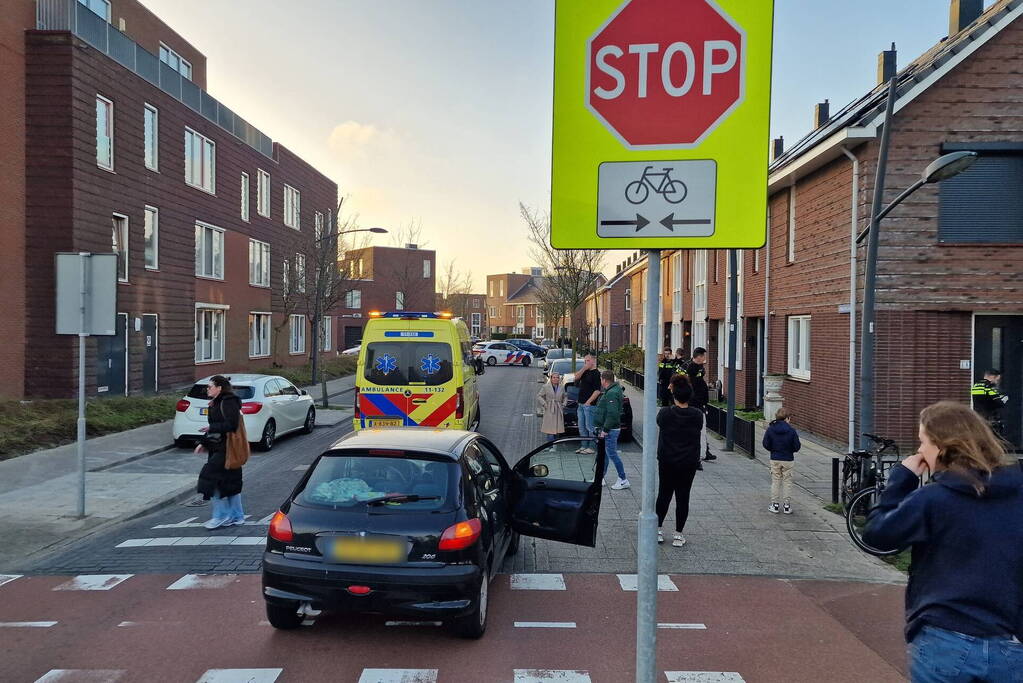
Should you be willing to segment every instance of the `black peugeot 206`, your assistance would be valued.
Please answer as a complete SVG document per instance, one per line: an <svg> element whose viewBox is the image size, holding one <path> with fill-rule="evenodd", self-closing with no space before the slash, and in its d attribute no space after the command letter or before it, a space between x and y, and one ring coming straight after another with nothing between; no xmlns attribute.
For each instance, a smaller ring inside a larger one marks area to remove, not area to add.
<svg viewBox="0 0 1023 683"><path fill-rule="evenodd" d="M321 610L379 614L446 622L464 637L478 638L486 631L489 584L506 557L517 552L521 535L594 547L604 468L603 442L595 455L577 454L581 439L562 439L532 451L511 468L496 446L475 432L414 428L410 429L368 429L347 435L318 457L271 521L262 567L268 621L278 629L294 628Z"/></svg>

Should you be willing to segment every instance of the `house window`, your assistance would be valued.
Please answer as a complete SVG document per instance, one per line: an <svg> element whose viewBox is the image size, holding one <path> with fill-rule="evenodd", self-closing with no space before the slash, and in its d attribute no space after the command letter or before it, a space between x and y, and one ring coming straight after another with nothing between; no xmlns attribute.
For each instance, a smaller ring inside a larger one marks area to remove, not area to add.
<svg viewBox="0 0 1023 683"><path fill-rule="evenodd" d="M173 69L189 80L192 79L192 64L186 60L173 50L161 42L159 52L160 61L167 64Z"/></svg>
<svg viewBox="0 0 1023 683"><path fill-rule="evenodd" d="M789 316L788 321L788 374L794 377L807 380L811 379L810 354L811 316L804 315L802 316Z"/></svg>
<svg viewBox="0 0 1023 683"><path fill-rule="evenodd" d="M500 282L499 280L499 294L500 298L505 296L504 282L502 279Z"/></svg>
<svg viewBox="0 0 1023 683"><path fill-rule="evenodd" d="M672 278L673 292L672 303L673 317L676 322L681 317L682 309L682 264L681 253L676 252L672 259Z"/></svg>
<svg viewBox="0 0 1023 683"><path fill-rule="evenodd" d="M270 352L269 341L270 343L271 313L250 313L249 318L249 356L253 358L270 356Z"/></svg>
<svg viewBox="0 0 1023 683"><path fill-rule="evenodd" d="M208 308L202 304L197 304L196 308L195 329L195 362L200 363L224 361L224 354L225 309L220 308Z"/></svg>
<svg viewBox="0 0 1023 683"><path fill-rule="evenodd" d="M788 229L786 246L787 254L787 260L790 264L795 261L796 231L796 188L793 186L789 188L788 199Z"/></svg>
<svg viewBox="0 0 1023 683"><path fill-rule="evenodd" d="M395 296L395 310L404 310L405 306L405 298L406 300L405 292L400 291L396 291Z"/></svg>
<svg viewBox="0 0 1023 683"><path fill-rule="evenodd" d="M117 256L117 273L118 281L123 282L128 282L128 219L125 215L115 214L112 217L112 250Z"/></svg>
<svg viewBox="0 0 1023 683"><path fill-rule="evenodd" d="M472 308L477 309L479 309L481 305L480 299L478 298L473 298L472 301Z"/></svg>
<svg viewBox="0 0 1023 683"><path fill-rule="evenodd" d="M345 307L349 309L361 309L361 290L351 290L345 293Z"/></svg>
<svg viewBox="0 0 1023 683"><path fill-rule="evenodd" d="M324 316L321 321L320 348L321 351L332 351L332 316Z"/></svg>
<svg viewBox="0 0 1023 683"><path fill-rule="evenodd" d="M260 169L257 173L257 213L262 216L266 217L270 217L270 174Z"/></svg>
<svg viewBox="0 0 1023 683"><path fill-rule="evenodd" d="M306 319L304 315L290 315L290 337L289 352L293 354L305 353Z"/></svg>
<svg viewBox="0 0 1023 683"><path fill-rule="evenodd" d="M631 311L631 289L627 288L624 293L624 311Z"/></svg>
<svg viewBox="0 0 1023 683"><path fill-rule="evenodd" d="M424 259L423 262L423 278L427 279L431 277L432 264L430 260Z"/></svg>
<svg viewBox="0 0 1023 683"><path fill-rule="evenodd" d="M298 253L295 256L295 271L296 291L300 293L305 293L306 289L306 272L305 255Z"/></svg>
<svg viewBox="0 0 1023 683"><path fill-rule="evenodd" d="M314 239L318 241L322 239L323 235L323 214L320 212L314 212Z"/></svg>
<svg viewBox="0 0 1023 683"><path fill-rule="evenodd" d="M471 334L474 336L479 336L481 331L481 317L482 317L480 313L471 313L470 320L471 318Z"/></svg>
<svg viewBox="0 0 1023 683"><path fill-rule="evenodd" d="M494 283L495 282L492 281L488 282L488 294L490 297L494 297Z"/></svg>
<svg viewBox="0 0 1023 683"><path fill-rule="evenodd" d="M112 171L114 167L113 130L113 105L112 101L102 96L96 95L96 153L97 165L101 168Z"/></svg>
<svg viewBox="0 0 1023 683"><path fill-rule="evenodd" d="M154 171L158 170L158 110L148 103L144 105L144 155L146 167Z"/></svg>
<svg viewBox="0 0 1023 683"><path fill-rule="evenodd" d="M287 227L296 229L300 229L300 192L296 189L286 184L284 186L284 222Z"/></svg>
<svg viewBox="0 0 1023 683"><path fill-rule="evenodd" d="M491 319L493 319L497 317L496 311L496 307L491 306L488 310L488 314Z"/></svg>
<svg viewBox="0 0 1023 683"><path fill-rule="evenodd" d="M1023 184L1023 153L1009 154L981 154L971 168L966 172L946 180L939 185L939 209L938 242L943 243L996 243L1023 244L1023 203L1018 190Z"/></svg>
<svg viewBox="0 0 1023 683"><path fill-rule="evenodd" d="M737 275L734 280L731 273L727 273L727 281L725 301L725 319L722 324L722 329L727 333L728 323L731 319L730 294L730 289L733 285L737 288L736 292L737 298L737 309L735 333L736 337L736 370L743 370L744 340L743 326L744 319L742 315L743 310L744 279L743 275L744 263L744 252L736 249ZM721 339L721 348L725 350L720 356L723 360L722 367L730 367L727 359L728 337L724 335Z"/></svg>
<svg viewBox="0 0 1023 683"><path fill-rule="evenodd" d="M254 286L265 287L270 287L270 244L250 238L249 243L249 284Z"/></svg>
<svg viewBox="0 0 1023 683"><path fill-rule="evenodd" d="M146 206L144 212L144 233L145 269L154 270L158 269L159 220L159 214L157 208L150 206Z"/></svg>
<svg viewBox="0 0 1023 683"><path fill-rule="evenodd" d="M720 250L712 250L710 253L713 260L713 283L718 285L719 281L719 276Z"/></svg>
<svg viewBox="0 0 1023 683"><path fill-rule="evenodd" d="M707 270L708 250L699 250L695 253L693 272L694 270L694 321L698 320L702 320L706 317L707 295Z"/></svg>
<svg viewBox="0 0 1023 683"><path fill-rule="evenodd" d="M249 175L243 172L241 175L240 196L240 215L242 220L248 222L250 217L250 194Z"/></svg>
<svg viewBox="0 0 1023 683"><path fill-rule="evenodd" d="M290 279L291 275L290 262L288 259L284 259L282 263L282 289L284 297L290 295Z"/></svg>
<svg viewBox="0 0 1023 683"><path fill-rule="evenodd" d="M195 250L196 254L195 267L195 276L224 280L224 232L221 228L203 223L197 222L195 226Z"/></svg>
<svg viewBox="0 0 1023 683"><path fill-rule="evenodd" d="M82 4L109 23L111 18L110 9L110 4L109 0L78 0L80 4Z"/></svg>
<svg viewBox="0 0 1023 683"><path fill-rule="evenodd" d="M215 143L211 140L193 130L186 128L185 133L185 178L188 185L201 189L212 194L215 193Z"/></svg>

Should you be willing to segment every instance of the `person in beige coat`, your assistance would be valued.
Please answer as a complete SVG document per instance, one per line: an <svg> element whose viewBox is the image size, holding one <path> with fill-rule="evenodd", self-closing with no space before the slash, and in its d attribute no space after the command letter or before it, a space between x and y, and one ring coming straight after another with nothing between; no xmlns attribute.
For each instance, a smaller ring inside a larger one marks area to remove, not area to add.
<svg viewBox="0 0 1023 683"><path fill-rule="evenodd" d="M567 400L567 393L560 374L552 372L548 381L540 390L537 395L537 414L542 417L540 431L547 435L547 441L553 441L565 432L564 417L564 410Z"/></svg>

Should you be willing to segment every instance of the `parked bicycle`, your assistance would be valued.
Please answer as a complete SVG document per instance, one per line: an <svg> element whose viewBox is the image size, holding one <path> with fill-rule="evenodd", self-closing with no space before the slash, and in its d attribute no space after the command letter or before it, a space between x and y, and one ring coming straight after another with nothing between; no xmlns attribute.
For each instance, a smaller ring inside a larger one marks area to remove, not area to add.
<svg viewBox="0 0 1023 683"><path fill-rule="evenodd" d="M676 204L680 203L686 198L688 191L686 186L682 181L671 178L672 167L665 167L661 173L652 173L653 166L647 166L640 179L629 183L625 189L625 197L631 204L641 204L646 201L651 190L657 194L662 195L669 203Z"/></svg>
<svg viewBox="0 0 1023 683"><path fill-rule="evenodd" d="M857 450L847 454L843 461L840 493L842 505L847 507L854 496L862 490L873 485L871 477L876 458L880 459L887 458L897 460L901 457L898 447L893 440L870 434L863 434L874 443L869 450Z"/></svg>
<svg viewBox="0 0 1023 683"><path fill-rule="evenodd" d="M891 550L879 550L866 543L862 537L870 512L877 504L885 487L887 464L893 464L899 460L899 449L893 440L870 434L865 434L876 445L869 451L856 451L846 456L846 462L849 466L849 487L857 486L858 490L846 500L846 480L843 476L843 499L847 529L853 543L862 551L877 556L889 556L902 552L902 548ZM886 464L885 455L890 456Z"/></svg>

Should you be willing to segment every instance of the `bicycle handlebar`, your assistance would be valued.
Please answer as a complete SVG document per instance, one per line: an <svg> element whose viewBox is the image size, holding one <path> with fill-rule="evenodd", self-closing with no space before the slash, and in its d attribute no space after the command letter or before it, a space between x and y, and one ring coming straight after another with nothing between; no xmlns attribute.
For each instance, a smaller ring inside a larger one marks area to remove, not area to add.
<svg viewBox="0 0 1023 683"><path fill-rule="evenodd" d="M863 433L863 436L883 446L895 445L895 441L890 439L885 438L880 436L868 433Z"/></svg>

